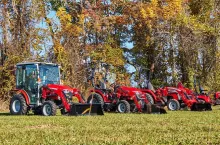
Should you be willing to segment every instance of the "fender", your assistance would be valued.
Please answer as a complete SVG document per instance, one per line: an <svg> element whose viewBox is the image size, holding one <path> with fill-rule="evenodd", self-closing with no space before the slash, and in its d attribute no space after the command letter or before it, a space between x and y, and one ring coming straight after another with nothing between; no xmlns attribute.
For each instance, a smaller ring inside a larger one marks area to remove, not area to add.
<svg viewBox="0 0 220 145"><path fill-rule="evenodd" d="M26 101L27 105L30 105L30 98L26 91L22 89L20 90L19 91L18 89L17 94L22 94L24 97Z"/></svg>
<svg viewBox="0 0 220 145"><path fill-rule="evenodd" d="M214 95L214 99L220 99L220 92L216 92Z"/></svg>
<svg viewBox="0 0 220 145"><path fill-rule="evenodd" d="M108 101L107 100L105 94L102 94L104 93L100 90L96 89L95 90L93 89L89 91L92 92L90 93L94 92L98 94L102 97L104 102Z"/></svg>

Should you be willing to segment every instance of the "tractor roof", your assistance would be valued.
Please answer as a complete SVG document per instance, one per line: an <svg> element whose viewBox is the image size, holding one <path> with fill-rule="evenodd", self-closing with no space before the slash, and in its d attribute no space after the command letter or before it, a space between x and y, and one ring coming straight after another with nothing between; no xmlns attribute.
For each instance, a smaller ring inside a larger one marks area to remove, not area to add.
<svg viewBox="0 0 220 145"><path fill-rule="evenodd" d="M23 62L15 64L18 65L27 65L34 64L38 64L51 65L55 66L58 65L59 67L59 65L55 63L51 63L41 62Z"/></svg>

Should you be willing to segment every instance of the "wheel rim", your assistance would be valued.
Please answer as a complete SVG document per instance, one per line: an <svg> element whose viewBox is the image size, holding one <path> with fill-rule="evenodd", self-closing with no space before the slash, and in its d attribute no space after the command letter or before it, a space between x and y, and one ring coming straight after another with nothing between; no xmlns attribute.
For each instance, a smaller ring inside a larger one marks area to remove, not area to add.
<svg viewBox="0 0 220 145"><path fill-rule="evenodd" d="M124 103L120 103L118 106L118 110L120 113L124 113L126 110L126 105Z"/></svg>
<svg viewBox="0 0 220 145"><path fill-rule="evenodd" d="M51 115L52 109L50 105L49 104L45 104L47 105L44 105L43 110L44 115L48 116Z"/></svg>
<svg viewBox="0 0 220 145"><path fill-rule="evenodd" d="M21 104L19 100L15 100L13 103L12 108L15 113L19 112L21 108Z"/></svg>
<svg viewBox="0 0 220 145"><path fill-rule="evenodd" d="M146 94L147 100L152 104L154 104L154 101L152 97L148 94Z"/></svg>
<svg viewBox="0 0 220 145"><path fill-rule="evenodd" d="M171 101L169 104L170 111L171 110L177 110L177 104L175 102Z"/></svg>

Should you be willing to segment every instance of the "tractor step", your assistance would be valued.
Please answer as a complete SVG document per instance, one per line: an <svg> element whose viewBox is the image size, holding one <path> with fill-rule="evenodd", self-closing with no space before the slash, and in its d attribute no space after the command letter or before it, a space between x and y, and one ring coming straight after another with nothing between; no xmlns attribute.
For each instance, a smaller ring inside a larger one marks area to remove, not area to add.
<svg viewBox="0 0 220 145"><path fill-rule="evenodd" d="M95 104L73 104L71 105L71 109L69 113L69 115L80 116L93 115L91 116L98 115L104 115L103 109L102 105L97 103L98 104L93 103Z"/></svg>

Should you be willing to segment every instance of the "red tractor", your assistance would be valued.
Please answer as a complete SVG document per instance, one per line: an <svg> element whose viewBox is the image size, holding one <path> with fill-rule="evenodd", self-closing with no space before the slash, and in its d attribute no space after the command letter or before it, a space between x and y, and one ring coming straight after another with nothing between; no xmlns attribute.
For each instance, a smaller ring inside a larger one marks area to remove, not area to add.
<svg viewBox="0 0 220 145"><path fill-rule="evenodd" d="M10 101L10 105L9 107L11 115L25 115L31 110L37 115L51 116L56 115L57 108L61 109L61 114L78 115L103 115L103 110L101 104L86 104L84 99L81 95L79 90L75 88L72 88L68 86L61 85L60 72L60 66L56 64L51 63L33 62L25 62L23 63L18 63L16 66L16 87L15 92L13 96ZM73 103L73 98L76 97L79 103Z"/></svg>
<svg viewBox="0 0 220 145"><path fill-rule="evenodd" d="M181 108L187 107L191 109L193 111L199 111L208 110L212 110L211 106L210 99L209 97L205 96L205 94L196 94L191 90L187 88L186 88L181 84L183 83L178 83L177 88L173 87L165 87L167 90L167 97L163 97L162 99L166 102L168 109L172 111L178 110Z"/></svg>
<svg viewBox="0 0 220 145"><path fill-rule="evenodd" d="M220 105L220 92L215 92L214 97L214 102L213 100L214 104L215 105Z"/></svg>
<svg viewBox="0 0 220 145"><path fill-rule="evenodd" d="M150 72L151 74L150 70L147 76L146 74L141 71L143 71L142 67L139 71L139 79L138 83L139 87L143 94L144 93L145 95L147 100L152 104L156 104L162 106L164 105L164 101L160 98L167 95L166 89L162 88L160 88L156 90L154 88L150 81Z"/></svg>
<svg viewBox="0 0 220 145"><path fill-rule="evenodd" d="M196 80L194 80L194 85L195 91L192 90L188 88L186 88L181 84L183 83L179 83L177 86L178 88L185 89L185 90L188 95L192 95L193 96L200 102L206 106L206 110L212 110L211 106L212 102L211 98L210 97L206 92L208 90L204 90L203 87L202 88L199 81L199 92L197 91L196 86Z"/></svg>
<svg viewBox="0 0 220 145"><path fill-rule="evenodd" d="M110 73L109 69L110 65L103 63L101 63L99 67L102 67L98 69L97 70L97 66L93 68L92 75L90 78L94 87L95 88L91 90L91 94L88 98L87 103L99 103L103 104L103 108L107 111L116 111L120 113L138 112L156 113L160 114L165 113L167 112L162 108L155 105L151 105L147 99L146 100L145 94L140 91L142 90L133 87L129 87L117 85L115 82L115 77L116 77L114 73ZM98 84L93 80L97 80L95 78L95 73L99 70L103 70L104 67L104 74L103 81ZM107 82L111 84L108 89L106 86Z"/></svg>
<svg viewBox="0 0 220 145"><path fill-rule="evenodd" d="M211 106L209 97L205 96L205 94L201 94L196 96L199 98L196 98L192 91L187 88L183 87L183 85L179 83L177 88L173 87L165 87L154 90L154 88L150 81L150 75L151 71L149 71L148 76L144 76L147 75L142 73L142 69L140 69L139 76L139 84L141 88L142 92L143 92L146 94L146 98L153 104L163 105L167 105L167 108L172 111L177 110L178 110L187 106L188 107L192 110L196 111L197 110L211 110Z"/></svg>

